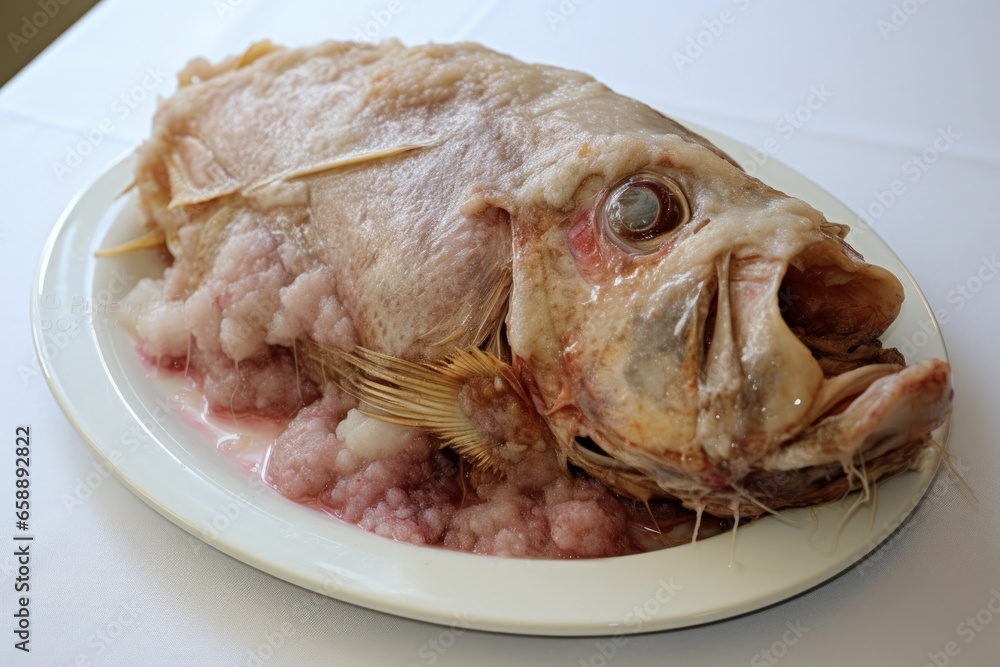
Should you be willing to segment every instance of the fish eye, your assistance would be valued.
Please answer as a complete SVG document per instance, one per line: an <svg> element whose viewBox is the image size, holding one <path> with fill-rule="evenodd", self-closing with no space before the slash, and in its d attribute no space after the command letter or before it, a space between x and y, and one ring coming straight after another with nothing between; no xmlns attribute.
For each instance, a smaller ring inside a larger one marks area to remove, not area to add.
<svg viewBox="0 0 1000 667"><path fill-rule="evenodd" d="M603 228L611 240L622 248L634 252L650 252L660 245L658 239L685 223L690 216L687 200L679 185L670 179L647 173L641 173L622 180L610 189L604 199L600 213Z"/></svg>

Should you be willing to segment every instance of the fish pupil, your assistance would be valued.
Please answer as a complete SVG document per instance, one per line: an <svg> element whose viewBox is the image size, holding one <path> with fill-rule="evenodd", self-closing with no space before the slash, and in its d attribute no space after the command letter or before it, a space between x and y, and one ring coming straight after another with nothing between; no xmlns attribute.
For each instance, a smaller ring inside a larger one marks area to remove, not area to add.
<svg viewBox="0 0 1000 667"><path fill-rule="evenodd" d="M645 186L633 186L626 189L614 202L612 206L612 216L619 222L619 227L630 232L639 234L649 231L655 227L660 216L662 207L660 199L651 189Z"/></svg>

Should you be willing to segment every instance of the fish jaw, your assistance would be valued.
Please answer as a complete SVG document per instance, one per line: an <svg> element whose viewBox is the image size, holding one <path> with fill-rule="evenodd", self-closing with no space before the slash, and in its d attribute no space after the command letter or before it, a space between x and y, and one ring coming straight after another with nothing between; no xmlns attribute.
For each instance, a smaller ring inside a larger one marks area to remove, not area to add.
<svg viewBox="0 0 1000 667"><path fill-rule="evenodd" d="M508 326L511 349L566 460L620 492L638 498L673 497L692 507L729 515L757 516L766 507L792 506L829 499L859 483L848 472L865 464L880 477L909 468L950 410L949 368L942 362L905 369L899 352L882 349L879 337L898 315L904 295L901 283L891 273L864 261L844 240L848 227L827 221L818 211L753 179L707 149L690 143L673 145L646 169L659 169L685 186L692 206L691 221L650 254L634 257L607 243L595 221L599 195L582 202L563 223L531 234L515 234L514 283ZM850 403L850 414L866 414L868 433L833 429L837 412ZM790 493L767 481L779 473L789 480L821 473L827 481L820 489L789 483ZM896 422L907 435L875 445L872 440L884 425ZM799 453L794 470L771 470L785 451ZM865 409L877 391L888 392L893 408ZM815 443L817 432L830 435L821 448ZM906 406L924 406L926 420ZM836 462L824 453L840 447Z"/></svg>
<svg viewBox="0 0 1000 667"><path fill-rule="evenodd" d="M938 359L929 359L889 374L874 382L841 412L816 421L792 442L769 455L744 480L742 497L738 497L742 516L760 514L764 508L800 506L837 499L853 489L863 488L893 474L918 468L932 443L932 432L943 424L950 412L953 395L949 364ZM720 513L733 502L719 504L716 497L710 497L711 512ZM753 497L758 503L746 502Z"/></svg>

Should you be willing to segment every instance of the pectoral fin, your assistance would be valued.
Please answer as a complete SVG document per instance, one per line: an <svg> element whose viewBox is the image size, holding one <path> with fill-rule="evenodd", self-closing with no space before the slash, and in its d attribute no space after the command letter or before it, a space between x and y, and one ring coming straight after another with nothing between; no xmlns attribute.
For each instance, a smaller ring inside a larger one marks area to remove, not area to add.
<svg viewBox="0 0 1000 667"><path fill-rule="evenodd" d="M419 363L405 360L357 347L351 351L324 351L324 366L335 381L363 402L362 411L371 416L388 422L424 428L478 468L500 474L510 465L519 461L527 449L547 445L549 434L523 389L512 367L488 352L479 349L459 350L440 361Z"/></svg>

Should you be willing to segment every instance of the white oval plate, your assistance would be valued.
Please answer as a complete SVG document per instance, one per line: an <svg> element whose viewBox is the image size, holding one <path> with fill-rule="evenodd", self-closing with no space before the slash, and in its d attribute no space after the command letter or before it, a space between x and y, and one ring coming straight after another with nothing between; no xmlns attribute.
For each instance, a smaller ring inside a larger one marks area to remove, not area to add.
<svg viewBox="0 0 1000 667"><path fill-rule="evenodd" d="M918 503L933 477L938 461L930 461L923 472L899 475L879 487L877 508L863 507L838 531L838 525L856 496L817 509L785 511L794 526L769 517L740 529L734 547L730 534L662 551L618 558L569 561L494 558L398 543L366 532L283 498L217 452L203 425L170 407L176 384L151 380L130 339L117 325L119 302L138 278L161 270L151 250L98 261L93 250L135 238L142 228L134 197L116 198L132 180L133 159L125 156L76 197L57 224L45 248L34 283L31 308L34 343L51 390L74 427L132 491L174 523L231 556L291 583L356 604L413 619L485 630L536 635L588 635L645 632L696 625L754 611L810 589L851 566L889 536ZM871 261L886 267L903 281L907 296L900 317L887 334L888 345L907 345L908 360L947 356L935 319L909 273L886 245L872 231L854 231L850 240ZM772 159L757 174L765 182L809 202L833 220L857 223L850 210L823 190ZM702 133L731 155L745 154L746 146L708 131ZM937 437L945 441L947 425Z"/></svg>

